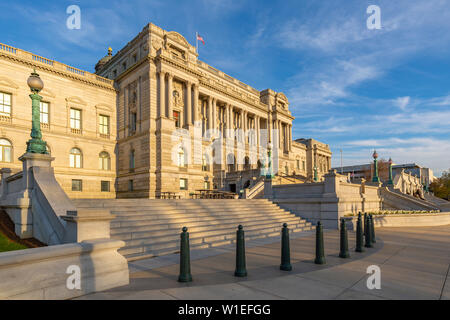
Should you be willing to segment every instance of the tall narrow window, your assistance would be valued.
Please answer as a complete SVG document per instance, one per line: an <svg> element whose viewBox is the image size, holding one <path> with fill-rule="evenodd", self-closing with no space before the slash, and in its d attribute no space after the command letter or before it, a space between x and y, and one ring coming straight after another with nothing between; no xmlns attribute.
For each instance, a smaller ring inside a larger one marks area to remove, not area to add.
<svg viewBox="0 0 450 320"><path fill-rule="evenodd" d="M80 110L72 108L70 110L70 125L71 129L81 130L81 110Z"/></svg>
<svg viewBox="0 0 450 320"><path fill-rule="evenodd" d="M203 155L202 162L202 171L207 171L211 170L209 168L209 164L208 157L205 155Z"/></svg>
<svg viewBox="0 0 450 320"><path fill-rule="evenodd" d="M173 111L173 117L175 121L175 126L176 128L180 128L180 113L177 111Z"/></svg>
<svg viewBox="0 0 450 320"><path fill-rule="evenodd" d="M130 151L129 166L130 170L134 170L135 168L135 151L133 150Z"/></svg>
<svg viewBox="0 0 450 320"><path fill-rule="evenodd" d="M300 160L296 160L296 168L299 169L300 169Z"/></svg>
<svg viewBox="0 0 450 320"><path fill-rule="evenodd" d="M99 133L103 135L107 135L110 133L109 128L109 116L101 115L99 115Z"/></svg>
<svg viewBox="0 0 450 320"><path fill-rule="evenodd" d="M40 123L43 124L49 124L49 103L45 102L40 102Z"/></svg>
<svg viewBox="0 0 450 320"><path fill-rule="evenodd" d="M4 93L0 92L0 116L5 116L10 117L11 115L11 94Z"/></svg>
<svg viewBox="0 0 450 320"><path fill-rule="evenodd" d="M82 166L82 154L80 149L76 148L72 148L70 152L70 167L73 168L81 168Z"/></svg>
<svg viewBox="0 0 450 320"><path fill-rule="evenodd" d="M8 140L4 139L0 139L0 162L12 162L12 145Z"/></svg>
<svg viewBox="0 0 450 320"><path fill-rule="evenodd" d="M184 178L181 178L179 182L180 182L180 190L187 190L188 188L188 180Z"/></svg>
<svg viewBox="0 0 450 320"><path fill-rule="evenodd" d="M102 170L110 170L110 157L108 153L104 151L99 154L99 169Z"/></svg>
<svg viewBox="0 0 450 320"><path fill-rule="evenodd" d="M184 149L180 147L178 151L178 166L180 167L184 167L186 166L185 155Z"/></svg>
<svg viewBox="0 0 450 320"><path fill-rule="evenodd" d="M135 112L132 112L130 118L130 130L132 133L136 132L136 128L137 116Z"/></svg>

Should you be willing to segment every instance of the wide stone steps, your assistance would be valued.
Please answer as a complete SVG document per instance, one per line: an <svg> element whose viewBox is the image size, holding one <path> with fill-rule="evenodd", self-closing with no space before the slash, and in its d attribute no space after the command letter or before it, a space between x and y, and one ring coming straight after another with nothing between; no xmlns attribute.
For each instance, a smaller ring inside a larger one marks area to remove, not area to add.
<svg viewBox="0 0 450 320"><path fill-rule="evenodd" d="M230 244L235 241L237 226L243 224L245 232L245 237L249 240L275 236L279 236L283 223L287 223L291 233L314 230L314 226L310 223L281 208L266 199L229 199L225 200L213 199L179 200L123 199L79 199L73 201L77 208L108 209L116 217L111 222L111 238L122 240L127 244L118 251L129 260L134 260L178 252L179 250L180 235L182 227L186 226L190 235L190 248L206 248Z"/></svg>
<svg viewBox="0 0 450 320"><path fill-rule="evenodd" d="M167 254L175 253L179 251L180 237L178 234L176 238L177 239L150 244L128 245L119 251L129 260L135 260L140 257L149 257ZM190 245L191 249L198 248L208 248L235 243L236 232L236 228L221 233L217 232L215 236L209 236L205 237L199 236L194 233L190 234ZM245 240L251 240L269 237L279 236L281 231L281 226L278 227L262 228L250 231L248 227L244 227L245 231ZM315 230L313 226L306 226L290 229L291 234L292 233Z"/></svg>
<svg viewBox="0 0 450 320"><path fill-rule="evenodd" d="M265 216L259 217L249 217L237 219L227 217L218 219L206 218L200 220L195 218L189 219L166 220L150 221L130 221L126 220L120 221L114 220L111 224L111 234L116 234L126 232L133 232L144 231L159 230L178 229L184 226L189 227L192 232L195 227L195 231L199 231L203 228L223 225L230 223L234 225L238 222L240 224L247 224L250 222L258 223L259 222L268 222L266 221L275 222L273 221L285 223L298 222L298 218L294 217L280 217L275 219Z"/></svg>
<svg viewBox="0 0 450 320"><path fill-rule="evenodd" d="M245 229L252 228L258 226L280 226L285 222L289 224L289 226L306 225L306 222L298 222L297 218L291 218L284 221L273 222L275 221L268 219L250 222L249 220L245 222L241 221L230 221L226 223L205 224L199 225L192 225L189 223L181 223L174 226L170 225L170 228L152 228L152 226L125 228L116 228L111 230L111 234L124 240L137 239L147 239L158 238L161 236L165 236L166 238L171 235L175 235L178 237L181 230L184 226L188 227L190 233L201 233L204 235L218 231L237 227L236 223L244 225L245 224L250 226Z"/></svg>

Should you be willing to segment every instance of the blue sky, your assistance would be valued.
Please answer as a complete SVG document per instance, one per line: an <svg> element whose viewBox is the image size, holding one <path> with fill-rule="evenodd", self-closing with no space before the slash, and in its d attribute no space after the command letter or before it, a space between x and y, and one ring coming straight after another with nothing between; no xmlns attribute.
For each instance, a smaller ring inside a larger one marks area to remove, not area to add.
<svg viewBox="0 0 450 320"><path fill-rule="evenodd" d="M288 96L292 113L295 117L293 138L313 137L330 145L333 152L333 166L340 166L340 149L343 149L343 165L367 163L374 148L385 159L391 158L397 163L415 162L432 168L437 175L450 167L450 1L440 0L372 0L307 0L299 1L201 0L179 1L160 0L98 1L38 1L4 1L0 3L2 15L0 22L1 42L92 72L96 61L105 55L108 45L117 51L135 36L149 21L167 30L176 30L194 45L196 30L205 38L206 45L199 48L200 59L260 90L267 88L283 92ZM67 30L66 25L66 8L74 3L80 6L82 22L81 30ZM367 30L367 7L373 3L381 8L382 30Z"/></svg>

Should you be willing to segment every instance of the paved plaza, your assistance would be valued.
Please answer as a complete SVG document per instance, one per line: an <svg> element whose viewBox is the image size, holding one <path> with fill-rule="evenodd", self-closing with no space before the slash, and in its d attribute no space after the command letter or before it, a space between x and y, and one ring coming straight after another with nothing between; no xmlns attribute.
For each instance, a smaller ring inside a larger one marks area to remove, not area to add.
<svg viewBox="0 0 450 320"><path fill-rule="evenodd" d="M315 232L302 233L291 239L291 262L294 269L290 272L280 271L280 238L273 238L248 242L246 250L248 278L234 278L235 258L234 246L191 251L191 268L194 282L186 284L177 282L179 267L177 254L133 262L129 262L130 276L130 285L83 296L78 299L153 299L159 300L174 299L216 299L223 300L234 299L251 300L282 299L438 299L450 300L450 281L449 277L450 257L450 225L438 227L403 228L381 228L376 230L377 242L374 249L368 249L363 253L354 253L355 233L349 232L350 259L339 259L339 232L335 230L326 230L324 236L327 265L317 265L313 263L315 251ZM368 290L366 283L368 278L367 267L374 265L381 267L381 289Z"/></svg>

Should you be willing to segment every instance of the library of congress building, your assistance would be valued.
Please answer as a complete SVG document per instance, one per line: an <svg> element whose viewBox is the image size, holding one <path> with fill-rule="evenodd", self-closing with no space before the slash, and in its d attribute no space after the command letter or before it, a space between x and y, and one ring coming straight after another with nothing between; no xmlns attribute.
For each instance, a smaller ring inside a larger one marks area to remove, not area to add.
<svg viewBox="0 0 450 320"><path fill-rule="evenodd" d="M52 163L58 182L71 198L152 198L171 193L186 199L199 190L218 190L238 193L253 185L269 172L273 175L273 183L294 183L320 181L331 166L331 153L328 145L312 139L292 139L293 117L290 112L288 98L282 93L268 89L259 91L199 60L195 46L190 45L180 33L166 31L149 23L141 32L122 49L114 54L111 49L95 66L95 73L90 73L5 44L0 44L0 168L12 168L12 174L23 169L19 158L25 151L31 128L31 102L27 79L34 68L45 84L41 92L40 119L43 138L47 143L49 152L54 159Z"/></svg>

